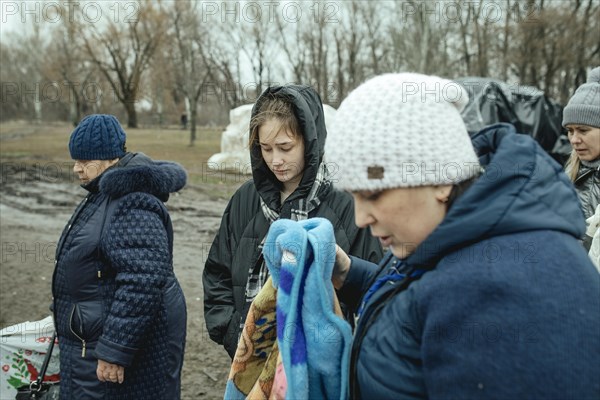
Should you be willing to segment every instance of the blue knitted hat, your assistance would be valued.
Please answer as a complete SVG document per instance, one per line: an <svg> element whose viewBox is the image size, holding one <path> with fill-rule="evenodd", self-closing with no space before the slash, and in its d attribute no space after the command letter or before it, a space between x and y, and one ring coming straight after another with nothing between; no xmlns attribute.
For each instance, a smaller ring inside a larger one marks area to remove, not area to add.
<svg viewBox="0 0 600 400"><path fill-rule="evenodd" d="M114 116L110 115L94 114L84 118L71 134L69 144L69 148L72 159L77 160L108 160L123 157L126 153L125 143L126 141L126 135L119 122Z"/></svg>

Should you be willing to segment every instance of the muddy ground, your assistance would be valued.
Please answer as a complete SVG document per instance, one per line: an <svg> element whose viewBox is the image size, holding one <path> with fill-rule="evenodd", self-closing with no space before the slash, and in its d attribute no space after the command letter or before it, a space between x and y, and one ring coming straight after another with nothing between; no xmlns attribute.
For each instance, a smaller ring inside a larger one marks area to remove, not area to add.
<svg viewBox="0 0 600 400"><path fill-rule="evenodd" d="M28 320L33 321L49 316L48 306L51 301L51 284L55 247L62 230L76 206L85 195L84 191L69 173L58 174L53 170L43 170L33 167L21 169L10 163L2 163L2 176L0 188L0 239L1 243L0 288L0 328ZM188 313L187 340L182 383L182 399L213 399L222 398L229 367L229 358L224 350L209 339L203 320L203 295L201 278L204 262L228 199L214 196L220 190L208 184L200 186L189 186L171 198L167 204L172 217L175 235L174 244L174 268L186 296ZM234 188L240 185L239 180L231 180L228 184Z"/></svg>

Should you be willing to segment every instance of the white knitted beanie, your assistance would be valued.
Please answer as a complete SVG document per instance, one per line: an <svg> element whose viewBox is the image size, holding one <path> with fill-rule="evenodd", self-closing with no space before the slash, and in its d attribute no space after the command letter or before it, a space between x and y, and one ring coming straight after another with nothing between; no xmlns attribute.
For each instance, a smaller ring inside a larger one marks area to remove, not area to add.
<svg viewBox="0 0 600 400"><path fill-rule="evenodd" d="M411 73L381 75L367 81L352 91L339 107L327 139L325 153L329 164L336 164L333 179L339 189L353 191L370 191L394 188L458 183L474 176L479 172L479 163L460 113L468 101L468 95L462 86L457 83L442 78Z"/></svg>

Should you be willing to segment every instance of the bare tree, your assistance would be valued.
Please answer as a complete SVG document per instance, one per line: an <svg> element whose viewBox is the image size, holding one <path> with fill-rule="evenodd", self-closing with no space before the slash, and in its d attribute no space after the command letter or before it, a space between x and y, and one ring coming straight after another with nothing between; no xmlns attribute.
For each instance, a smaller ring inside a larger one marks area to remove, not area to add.
<svg viewBox="0 0 600 400"><path fill-rule="evenodd" d="M385 2L380 3L374 2L355 1L358 6L358 11L362 19L362 23L366 27L367 33L365 38L369 52L370 60L370 68L373 75L380 74L385 67L382 62L386 57L389 51L385 42L385 27L388 22L386 17L390 12L389 4Z"/></svg>
<svg viewBox="0 0 600 400"><path fill-rule="evenodd" d="M584 0L576 0L575 14L582 14L580 21L576 26L576 35L577 41L580 45L577 50L577 61L574 85L576 87L584 82L585 69L591 60L595 59L597 66L597 61L600 55L600 42L598 39L600 35L600 30L597 22L600 17L600 4L598 1L588 0L586 5Z"/></svg>
<svg viewBox="0 0 600 400"><path fill-rule="evenodd" d="M87 100L85 90L97 71L94 65L90 65L82 48L83 44L82 38L78 33L78 28L73 18L61 18L58 24L55 24L52 34L52 41L49 46L48 56L43 66L46 75L65 86L68 95L65 99L69 110L69 119L73 125L77 125L82 117L82 113L87 107ZM75 8L74 0L69 0L65 3L71 9ZM97 100L92 97L92 101Z"/></svg>
<svg viewBox="0 0 600 400"><path fill-rule="evenodd" d="M302 39L303 31L299 24L287 24L280 18L276 19L276 24L279 35L281 47L287 59L287 62L293 73L293 78L297 83L308 81L308 76L307 69L308 59L307 48L303 46L301 41Z"/></svg>
<svg viewBox="0 0 600 400"><path fill-rule="evenodd" d="M204 98L201 97L202 101L207 100L208 94L212 93L218 96L219 103L224 103L231 109L239 106L245 102L240 89L241 80L240 51L237 44L228 40L229 36L229 30L239 28L234 24L218 24L209 30L204 37L200 38L196 41L199 50L207 72L208 79L206 83L202 88Z"/></svg>
<svg viewBox="0 0 600 400"><path fill-rule="evenodd" d="M0 105L0 120L5 121L13 118L28 119L28 120L35 119L34 103L39 94L38 88L35 87L35 80L32 84L31 69L38 66L33 61L28 59L28 53L21 48L23 47L16 45L10 45L3 41L0 44L0 80L2 83L2 89ZM12 38L15 42L28 41L26 37L20 38Z"/></svg>
<svg viewBox="0 0 600 400"><path fill-rule="evenodd" d="M506 11L504 17L504 24L502 32L502 39L500 51L501 59L502 60L501 67L500 78L503 82L508 80L509 61L509 45L511 30L511 10L515 7L511 4L511 0L506 0ZM518 3L515 3L517 6L518 8Z"/></svg>
<svg viewBox="0 0 600 400"><path fill-rule="evenodd" d="M274 61L274 50L276 49L275 32L276 25L267 18L260 18L256 21L243 21L239 25L239 29L229 31L231 40L235 43L250 63L253 74L253 83L256 87L257 93L262 93L264 82L268 82L271 75L271 66Z"/></svg>
<svg viewBox="0 0 600 400"><path fill-rule="evenodd" d="M312 25L312 29L304 31L302 36L303 44L307 46L307 52L309 61L308 65L308 69L311 79L311 83L314 82L315 89L320 95L325 103L329 103L328 78L328 66L330 54L330 50L328 46L329 40L329 34L330 26L324 18L318 18L317 22Z"/></svg>
<svg viewBox="0 0 600 400"><path fill-rule="evenodd" d="M44 92L49 82L43 71L42 53L48 46L48 42L40 24L36 23L31 25L26 29L12 36L14 42L13 46L2 46L1 74L2 78L2 103L8 102L8 99L21 103L20 105L15 104L14 110L20 109L24 113L20 116L40 124L43 116L43 105L45 98Z"/></svg>
<svg viewBox="0 0 600 400"><path fill-rule="evenodd" d="M349 91L356 87L358 82L362 82L364 75L360 55L364 42L373 37L362 30L363 26L361 18L365 16L361 14L361 2L357 1L353 1L345 4L345 9L349 12L344 14L345 18L340 19L333 33L335 44L334 48L336 77L337 101L341 101ZM368 6L369 8L369 3L362 3ZM374 43L370 41L371 46Z"/></svg>
<svg viewBox="0 0 600 400"><path fill-rule="evenodd" d="M142 83L146 80L152 88L147 98L160 115L170 97L186 99L190 105L191 145L196 139L196 111L204 101L218 109L206 96L215 95L225 110L248 102L250 94L261 92L266 84L281 79L314 86L325 103L339 102L355 87L371 75L405 70L454 77L476 75L536 86L563 103L584 80L590 68L600 64L600 24L600 2L596 0L496 0L441 2L408 1L396 2L373 2L354 0L342 2L314 1L309 4L301 21L293 22L276 12L253 15L251 11L262 3L238 2L234 7L244 7L244 20L230 19L208 24L197 9L199 1L167 2L160 0L127 2L137 8L136 17L128 21L105 21L85 26L80 19L78 25L58 24L51 37L35 28L15 41L4 39L0 47L2 56L0 73L8 91L16 90L12 82L22 82L27 95L23 104L1 104L1 109L39 120L42 116L40 93L29 82L45 80L85 83L102 76L112 88L119 107L123 104L132 127L137 125L136 103L139 99ZM60 114L76 122L87 104L81 90L70 86L70 110L61 102ZM58 106L44 104L44 108L55 111ZM107 109L99 100L92 107Z"/></svg>
<svg viewBox="0 0 600 400"><path fill-rule="evenodd" d="M173 29L174 45L169 47L169 51L175 76L175 85L189 103L190 107L190 146L194 145L196 138L198 102L203 88L208 78L208 67L203 58L200 46L206 35L206 31L202 29L203 25L199 23L198 2L186 1L182 2L174 2L170 13Z"/></svg>
<svg viewBox="0 0 600 400"><path fill-rule="evenodd" d="M600 4L592 0L565 3L558 1L536 2L528 0L522 8L531 18L521 15L516 20L511 37L513 45L508 54L510 69L522 83L541 88L549 95L565 103L577 86L584 82L587 69L592 66L597 65L600 59L600 27L592 22L600 17Z"/></svg>
<svg viewBox="0 0 600 400"><path fill-rule="evenodd" d="M390 11L396 21L390 23L387 28L390 39L390 53L393 57L388 68L393 71L399 71L405 69L428 74L435 73L447 74L447 54L444 53L447 47L445 38L449 33L449 25L440 23L442 16L438 8L429 11L427 2L409 1L395 4L395 10Z"/></svg>
<svg viewBox="0 0 600 400"><path fill-rule="evenodd" d="M115 97L124 105L128 118L128 127L135 128L138 124L137 118L136 103L143 73L150 67L151 60L159 45L164 38L166 29L166 19L160 4L138 0L136 3L138 12L137 16L128 21L118 21L106 19L106 26L102 30L95 24L80 27L80 33L84 41L87 54L100 70L112 87Z"/></svg>
<svg viewBox="0 0 600 400"><path fill-rule="evenodd" d="M341 101L340 94L344 92L348 75L346 71L348 52L346 34L352 31L347 27L351 24L347 19L341 18L345 13L347 4L343 3L333 3L320 0L311 3L309 12L302 23L277 20L277 30L279 34L279 45L283 52L288 69L292 72L291 77L295 82L313 85L325 103ZM330 78L335 75L335 80Z"/></svg>
<svg viewBox="0 0 600 400"><path fill-rule="evenodd" d="M277 37L278 21L274 17L271 9L268 13L260 7L264 4L271 5L275 3L258 3L252 2L241 4L237 1L234 5L238 13L243 5L243 17L236 16L232 19L222 19L220 24L211 26L210 34L211 42L202 44L207 64L213 66L210 70L211 80L216 79L223 83L219 86L223 92L224 98L229 104L241 104L261 93L267 84L271 84L280 60L278 56L280 48Z"/></svg>

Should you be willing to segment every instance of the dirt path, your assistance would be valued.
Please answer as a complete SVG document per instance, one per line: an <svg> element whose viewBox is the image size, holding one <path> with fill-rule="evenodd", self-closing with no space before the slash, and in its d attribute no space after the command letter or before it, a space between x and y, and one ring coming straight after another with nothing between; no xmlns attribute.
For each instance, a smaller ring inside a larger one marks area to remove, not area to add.
<svg viewBox="0 0 600 400"><path fill-rule="evenodd" d="M39 320L49 315L48 305L51 301L51 284L55 247L62 230L78 202L85 196L85 192L74 181L67 179L49 179L45 175L30 171L3 173L0 189L0 240L1 244L0 285L0 328L28 320ZM215 399L222 398L229 367L229 358L223 349L209 339L203 320L202 300L203 296L201 279L203 266L214 235L219 226L221 215L227 203L227 199L214 199L210 187L189 187L171 198L167 204L171 214L175 233L175 272L183 288L187 300L188 321L186 351L182 385L182 399Z"/></svg>

